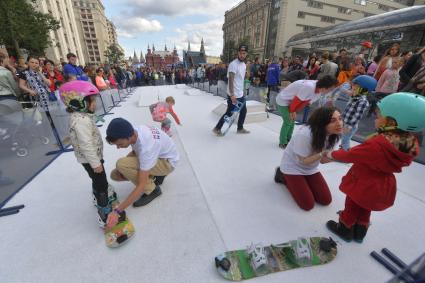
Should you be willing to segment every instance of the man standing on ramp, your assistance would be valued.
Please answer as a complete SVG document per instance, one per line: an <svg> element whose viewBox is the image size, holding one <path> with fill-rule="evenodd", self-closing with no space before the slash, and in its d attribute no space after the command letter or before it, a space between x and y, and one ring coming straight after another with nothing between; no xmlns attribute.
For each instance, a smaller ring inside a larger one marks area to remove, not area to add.
<svg viewBox="0 0 425 283"><path fill-rule="evenodd" d="M244 82L246 71L246 67L245 60L248 54L248 49L247 45L240 45L238 49L238 57L231 62L228 68L228 72L227 74L228 78L227 97L227 108L226 112L220 119L215 127L214 126L213 132L218 136L225 136L221 130L225 121L225 116L230 117L233 115L232 111L237 103L238 102L244 103L240 111L237 128L237 134L247 134L250 132L242 127L244 123L247 111L244 94L243 92L244 88Z"/></svg>

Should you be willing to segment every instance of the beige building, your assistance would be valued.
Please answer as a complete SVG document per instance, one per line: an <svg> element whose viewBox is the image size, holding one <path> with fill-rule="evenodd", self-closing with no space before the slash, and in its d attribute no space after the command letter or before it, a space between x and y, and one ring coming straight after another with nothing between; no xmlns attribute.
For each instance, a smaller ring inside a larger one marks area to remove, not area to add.
<svg viewBox="0 0 425 283"><path fill-rule="evenodd" d="M86 62L80 39L78 36L78 25L76 21L71 0L38 0L38 8L42 12L51 14L54 18L60 22L60 28L55 31L50 31L50 37L53 43L46 51L46 57L52 60L56 63L58 63L62 60L66 61L66 55L71 52L77 55L79 59L78 64L84 65Z"/></svg>
<svg viewBox="0 0 425 283"><path fill-rule="evenodd" d="M220 64L221 62L221 61L220 57L216 56L206 56L206 63L209 64Z"/></svg>
<svg viewBox="0 0 425 283"><path fill-rule="evenodd" d="M286 50L285 45L289 38L298 33L320 27L324 27L358 19L391 11L407 7L412 5L414 1L404 0L376 0L374 1L364 0L299 0L295 1L291 0L280 0L280 12L278 24L278 31L276 39L276 44L274 54L280 56L290 53L291 50Z"/></svg>
<svg viewBox="0 0 425 283"><path fill-rule="evenodd" d="M223 25L223 41L225 45L231 42L236 46L244 39L248 39L249 43L250 53L260 57L261 59L264 58L267 36L270 8L272 0L246 0L230 10L225 12L225 21Z"/></svg>
<svg viewBox="0 0 425 283"><path fill-rule="evenodd" d="M106 19L107 23L108 33L109 45L114 44L116 45L121 52L125 53L124 49L122 48L118 42L117 37L116 27L115 26L113 22L108 19Z"/></svg>
<svg viewBox="0 0 425 283"><path fill-rule="evenodd" d="M225 13L225 22L223 26L224 43L233 41L237 44L240 40L246 36L250 36L250 47L252 48L254 56L258 56L262 59L290 54L291 50L286 49L286 43L293 35L319 27L324 27L379 14L417 4L421 4L425 0L379 0L372 1L368 0L262 0L246 0Z"/></svg>
<svg viewBox="0 0 425 283"><path fill-rule="evenodd" d="M73 0L74 13L78 23L78 32L83 48L84 59L87 64L99 65L105 62L106 60L104 53L110 44L110 37L108 33L108 21L104 12L105 8L100 0Z"/></svg>

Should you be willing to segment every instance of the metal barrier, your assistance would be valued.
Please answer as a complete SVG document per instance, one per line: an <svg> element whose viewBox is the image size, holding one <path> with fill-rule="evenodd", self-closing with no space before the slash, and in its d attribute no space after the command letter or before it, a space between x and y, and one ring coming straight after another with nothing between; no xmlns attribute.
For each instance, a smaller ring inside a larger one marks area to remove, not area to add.
<svg viewBox="0 0 425 283"><path fill-rule="evenodd" d="M35 106L28 108L23 108L21 103L15 100L0 100L0 213L2 207L21 189L46 167L57 157L62 153L70 151L69 126L69 114L62 102L59 100L49 102L49 114L45 113ZM114 89L101 91L100 95L96 95L96 107L95 114L100 117L104 115L111 114L111 110L115 107L134 91L130 85L124 89Z"/></svg>

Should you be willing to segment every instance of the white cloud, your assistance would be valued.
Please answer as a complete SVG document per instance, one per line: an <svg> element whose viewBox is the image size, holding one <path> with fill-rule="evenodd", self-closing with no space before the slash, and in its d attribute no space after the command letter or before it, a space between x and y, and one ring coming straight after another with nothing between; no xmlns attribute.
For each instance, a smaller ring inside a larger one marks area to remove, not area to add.
<svg viewBox="0 0 425 283"><path fill-rule="evenodd" d="M188 41L190 41L192 51L199 51L201 46L201 41L203 37L204 41L205 50L207 55L215 56L219 56L222 51L223 40L222 35L222 20L216 19L204 23L196 24L187 24L181 27L176 29L176 36L174 37L167 38L167 42L175 43L178 50L187 50Z"/></svg>
<svg viewBox="0 0 425 283"><path fill-rule="evenodd" d="M114 22L117 27L117 31L118 35L129 38L134 37L139 33L154 32L159 32L163 30L163 28L160 22L156 20L150 20L140 17L120 17L118 18L114 18Z"/></svg>
<svg viewBox="0 0 425 283"><path fill-rule="evenodd" d="M219 16L223 16L225 11L230 9L241 0L204 0L200 1L186 0L175 0L171 1L167 0L127 0L126 7L131 7L133 15L141 15L146 17L153 15L178 16L183 15L208 15L216 17Z"/></svg>

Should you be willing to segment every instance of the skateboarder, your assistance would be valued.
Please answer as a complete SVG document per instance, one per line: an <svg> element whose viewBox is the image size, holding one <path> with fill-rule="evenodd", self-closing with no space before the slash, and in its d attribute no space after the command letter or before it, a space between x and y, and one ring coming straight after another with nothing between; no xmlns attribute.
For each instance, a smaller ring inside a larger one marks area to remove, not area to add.
<svg viewBox="0 0 425 283"><path fill-rule="evenodd" d="M116 164L116 168L111 173L111 178L116 181L130 181L136 186L128 198L121 203L118 208L121 210L126 209L132 202L135 207L143 206L148 204L162 193L160 187L165 177L173 171L179 160L179 154L173 141L166 133L155 127L150 127L143 125L135 128L126 120L122 118L115 118L110 123L106 131L107 135L106 139L108 143L116 145L117 148L127 148L131 146L132 150L127 156L119 159ZM112 214L110 221L114 224L118 215Z"/></svg>
<svg viewBox="0 0 425 283"><path fill-rule="evenodd" d="M248 49L247 45L240 45L238 49L238 57L231 62L228 68L228 72L227 77L228 77L227 98L227 108L226 112L220 119L217 124L213 129L213 133L214 133L218 136L224 136L221 129L225 121L224 118L225 116L232 117L232 111L237 101L243 103L238 119L237 134L247 134L250 132L243 127L247 111L245 102L244 91L244 82L246 71L246 67L245 60L248 54Z"/></svg>
<svg viewBox="0 0 425 283"><path fill-rule="evenodd" d="M95 197L99 215L98 219L100 227L105 227L108 215L112 212L111 202L116 199L116 194L108 184L107 179L103 165L103 144L101 135L95 123L94 113L96 106L95 95L99 94L99 90L89 82L75 80L68 82L61 86L60 91L60 96L63 102L67 107L67 112L71 113L69 124L70 139L78 162L80 162L92 180L92 191ZM124 210L116 210L117 215L124 215Z"/></svg>
<svg viewBox="0 0 425 283"><path fill-rule="evenodd" d="M371 211L381 211L393 206L396 194L396 185L395 172L401 172L402 167L409 166L419 151L419 146L413 132L418 132L425 128L425 119L423 115L425 111L425 98L409 93L397 93L387 96L378 103L379 113L375 123L378 132L363 143L350 149L349 151L341 150L329 152L328 157L336 160L353 164L346 176L344 176L340 185L340 190L346 194L345 208L339 215L339 223L332 220L327 222L328 229L347 241L355 240L357 242L362 242L367 232L370 221Z"/></svg>
<svg viewBox="0 0 425 283"><path fill-rule="evenodd" d="M170 119L166 117L167 113L170 113L178 125L181 125L180 121L176 113L174 112L173 107L175 104L175 100L172 96L168 96L165 100L165 102L161 101L150 105L150 111L152 115L153 120L156 122L161 122L161 129L170 136L172 135L171 130L171 121Z"/></svg>
<svg viewBox="0 0 425 283"><path fill-rule="evenodd" d="M343 126L341 114L335 107L322 107L316 109L309 118L306 126L300 127L289 143L283 154L280 167L276 168L275 179L276 182L285 184L298 206L307 211L312 209L316 202L322 205L329 205L332 200L331 194L328 185L318 169L319 163L323 163L327 161L325 157L327 151L333 149L336 145L342 133Z"/></svg>

